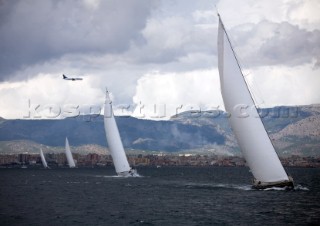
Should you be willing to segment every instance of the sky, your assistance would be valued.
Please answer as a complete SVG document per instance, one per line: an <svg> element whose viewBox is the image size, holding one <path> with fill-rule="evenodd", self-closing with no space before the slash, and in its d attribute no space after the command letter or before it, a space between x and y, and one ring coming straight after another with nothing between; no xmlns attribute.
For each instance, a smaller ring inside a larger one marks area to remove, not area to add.
<svg viewBox="0 0 320 226"><path fill-rule="evenodd" d="M177 113L188 110L199 110L224 109L221 95L217 65L217 29L218 25L217 8L221 16L257 105L264 107L283 105L304 105L320 103L320 0L241 0L132 0L128 1L110 0L0 0L0 117L11 119L31 119L62 118L70 116L75 112L82 114L99 113L103 106L106 87L111 94L116 115L130 115L146 119L165 120ZM73 82L62 80L62 75L83 77L82 81Z"/></svg>

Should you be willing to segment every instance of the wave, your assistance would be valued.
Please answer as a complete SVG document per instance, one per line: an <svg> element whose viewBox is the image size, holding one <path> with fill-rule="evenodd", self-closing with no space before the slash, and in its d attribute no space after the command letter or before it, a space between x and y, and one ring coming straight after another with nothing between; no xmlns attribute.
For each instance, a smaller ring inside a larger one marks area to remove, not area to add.
<svg viewBox="0 0 320 226"><path fill-rule="evenodd" d="M272 187L264 189L260 189L260 190L267 191L310 191L308 190L310 189L305 186L298 184L299 185L295 185L293 189L288 187Z"/></svg>
<svg viewBox="0 0 320 226"><path fill-rule="evenodd" d="M295 190L308 191L310 191L308 190L310 189L305 186L299 184L295 186L294 189Z"/></svg>
<svg viewBox="0 0 320 226"><path fill-rule="evenodd" d="M200 184L196 183L189 183L185 185L186 188L195 189L232 189L248 191L257 191L257 189L253 188L252 189L252 185L248 185L232 184L227 184L219 183L215 184L207 183ZM299 184L295 186L294 189L288 189L288 187L281 187L283 188L276 187L272 187L264 189L260 189L258 190L265 191L288 191L292 190L297 191L310 191L308 190L310 189L305 186Z"/></svg>
<svg viewBox="0 0 320 226"><path fill-rule="evenodd" d="M122 178L122 176L114 175L94 175L94 177L103 178Z"/></svg>
<svg viewBox="0 0 320 226"><path fill-rule="evenodd" d="M131 178L140 177L138 178L144 177L144 176L137 174L133 175L135 176L129 176L115 175L95 175L95 177L112 178Z"/></svg>
<svg viewBox="0 0 320 226"><path fill-rule="evenodd" d="M251 185L247 185L231 184L225 184L221 183L215 184L207 184L209 183L203 184L189 183L185 185L186 188L197 189L233 189L249 191L247 190L253 190Z"/></svg>
<svg viewBox="0 0 320 226"><path fill-rule="evenodd" d="M271 188L259 189L257 190L268 191L285 191L289 189L286 187L269 187Z"/></svg>

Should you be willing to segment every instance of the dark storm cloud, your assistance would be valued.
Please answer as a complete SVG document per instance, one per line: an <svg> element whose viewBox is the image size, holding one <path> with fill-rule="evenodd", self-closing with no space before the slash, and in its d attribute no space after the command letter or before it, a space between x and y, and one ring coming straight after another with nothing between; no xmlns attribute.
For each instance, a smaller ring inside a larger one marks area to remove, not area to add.
<svg viewBox="0 0 320 226"><path fill-rule="evenodd" d="M299 64L310 62L310 60L320 57L320 30L310 31L302 30L297 27L299 26L294 26L288 23L281 23L278 27L276 33L273 38L269 39L262 45L260 50L263 55L269 63L276 64L279 62L293 66Z"/></svg>
<svg viewBox="0 0 320 226"><path fill-rule="evenodd" d="M309 31L300 28L287 22L275 23L268 21L262 21L255 26L249 31L239 33L237 37L237 42L242 46L238 45L241 51L238 55L242 56L243 60L252 66L269 65L283 65L294 66L307 63L310 63L315 60L319 61L320 51L320 31L318 30Z"/></svg>
<svg viewBox="0 0 320 226"><path fill-rule="evenodd" d="M124 2L116 0L110 0L96 1L100 5L88 4L95 1L64 1L50 0L46 1L40 0L24 0L18 1L0 0L0 81L6 80L15 71L21 69L26 66L47 61L67 54L88 53L120 53L128 49L131 42L135 40L141 39L140 32L144 27L151 10L154 5L154 1L146 0L132 0Z"/></svg>

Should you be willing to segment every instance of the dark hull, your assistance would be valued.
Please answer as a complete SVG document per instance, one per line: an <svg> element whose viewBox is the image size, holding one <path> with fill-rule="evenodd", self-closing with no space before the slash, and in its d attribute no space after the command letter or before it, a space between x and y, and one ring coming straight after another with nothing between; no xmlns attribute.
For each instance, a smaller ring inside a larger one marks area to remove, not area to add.
<svg viewBox="0 0 320 226"><path fill-rule="evenodd" d="M289 176L289 180L276 182L260 182L254 181L252 188L257 189L261 189L274 188L274 187L278 188L282 188L293 189L294 188L294 184L292 178L290 177Z"/></svg>

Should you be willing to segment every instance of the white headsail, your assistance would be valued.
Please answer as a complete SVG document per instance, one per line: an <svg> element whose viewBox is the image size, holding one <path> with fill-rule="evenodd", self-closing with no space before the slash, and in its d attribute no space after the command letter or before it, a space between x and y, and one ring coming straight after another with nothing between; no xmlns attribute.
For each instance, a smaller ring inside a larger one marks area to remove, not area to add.
<svg viewBox="0 0 320 226"><path fill-rule="evenodd" d="M48 168L48 167L45 157L41 148L40 149L40 155L42 163L44 167L44 168Z"/></svg>
<svg viewBox="0 0 320 226"><path fill-rule="evenodd" d="M119 175L128 176L134 176L136 173L129 165L123 146L118 129L114 116L112 106L112 102L109 96L109 94L107 90L106 93L106 97L104 111L104 124L106 135L107 141L109 148L117 174Z"/></svg>
<svg viewBox="0 0 320 226"><path fill-rule="evenodd" d="M259 116L246 82L244 78L240 67L223 24L219 15L218 44L218 65L220 77L221 91L226 111L230 113L229 121L245 159L256 181L260 184L278 184L290 181L277 155L269 137ZM242 115L240 111L246 109L250 109L250 115Z"/></svg>
<svg viewBox="0 0 320 226"><path fill-rule="evenodd" d="M66 136L65 147L65 151L68 164L70 168L74 168L75 167L75 163L70 149L69 143L67 138Z"/></svg>

